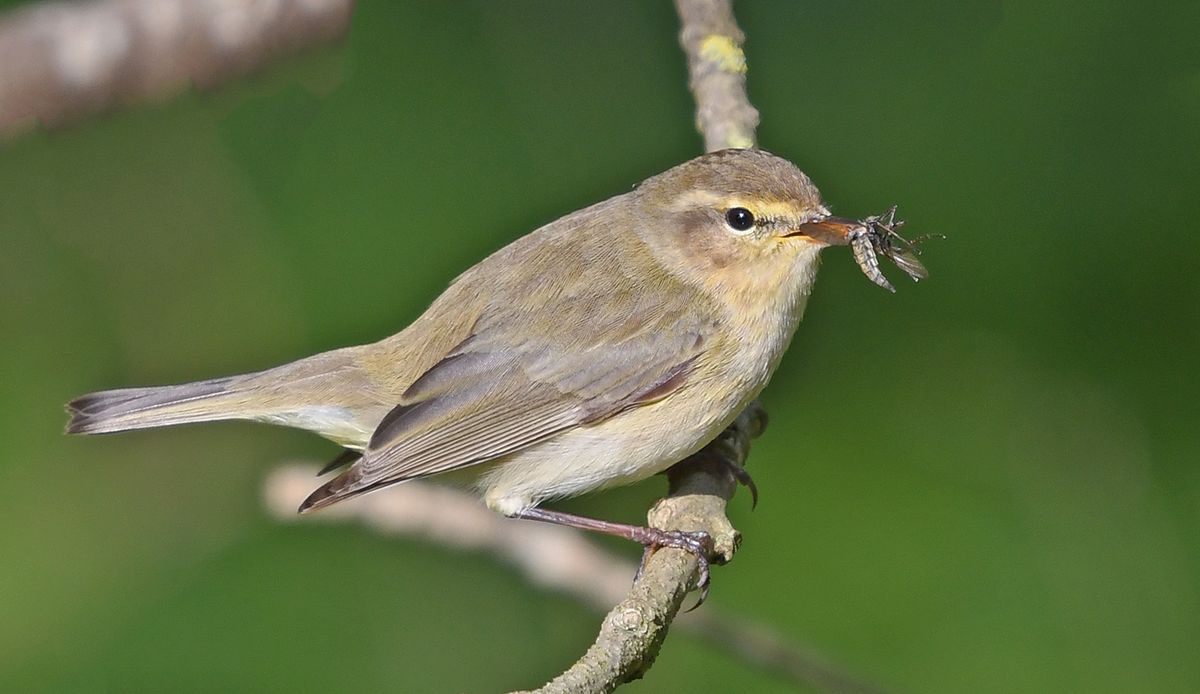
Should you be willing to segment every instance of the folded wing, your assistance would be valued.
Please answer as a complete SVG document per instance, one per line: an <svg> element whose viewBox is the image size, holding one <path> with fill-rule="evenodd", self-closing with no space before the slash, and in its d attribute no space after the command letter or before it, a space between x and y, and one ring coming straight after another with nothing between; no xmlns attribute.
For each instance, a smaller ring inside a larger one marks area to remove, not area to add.
<svg viewBox="0 0 1200 694"><path fill-rule="evenodd" d="M380 422L359 462L312 494L300 510L315 509L366 491L410 479L446 472L491 460L522 449L571 428L601 421L629 408L662 399L686 384L712 335L712 324L690 319L695 307L683 292L668 306L660 299L652 303L615 285L603 297L604 313L594 311L595 301L580 305L568 291L537 308L536 313L520 305L493 306L481 316L470 336L420 377L405 392L401 403Z"/></svg>

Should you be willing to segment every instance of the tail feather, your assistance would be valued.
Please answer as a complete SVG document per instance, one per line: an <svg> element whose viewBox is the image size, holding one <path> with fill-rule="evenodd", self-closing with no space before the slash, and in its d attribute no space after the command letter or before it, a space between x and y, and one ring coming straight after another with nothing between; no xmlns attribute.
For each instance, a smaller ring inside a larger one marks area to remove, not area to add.
<svg viewBox="0 0 1200 694"><path fill-rule="evenodd" d="M319 354L268 370L178 385L110 390L83 395L66 405L70 418L66 431L71 434L101 434L198 422L239 419L293 427L312 431L349 448L363 448L378 422L395 405L388 382L372 378L356 359L359 348L345 348Z"/></svg>
<svg viewBox="0 0 1200 694"><path fill-rule="evenodd" d="M81 396L67 404L66 409L71 416L66 428L68 434L99 434L193 422L209 421L232 418L229 408L219 405L231 391L232 377L178 385L101 391Z"/></svg>

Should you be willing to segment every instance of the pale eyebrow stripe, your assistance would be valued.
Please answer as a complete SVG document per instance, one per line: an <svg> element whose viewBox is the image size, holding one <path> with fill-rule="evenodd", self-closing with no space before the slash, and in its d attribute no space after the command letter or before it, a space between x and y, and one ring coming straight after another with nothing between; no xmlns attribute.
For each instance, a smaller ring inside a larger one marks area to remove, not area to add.
<svg viewBox="0 0 1200 694"><path fill-rule="evenodd" d="M725 199L718 194L707 190L690 190L677 197L674 202L672 208L677 210L702 206L716 206Z"/></svg>
<svg viewBox="0 0 1200 694"><path fill-rule="evenodd" d="M708 206L724 209L743 207L749 210L757 218L783 220L789 220L798 218L798 211L792 203L778 201L772 201L750 200L740 196L726 196L704 190L691 190L677 197L672 208L678 210L695 207Z"/></svg>

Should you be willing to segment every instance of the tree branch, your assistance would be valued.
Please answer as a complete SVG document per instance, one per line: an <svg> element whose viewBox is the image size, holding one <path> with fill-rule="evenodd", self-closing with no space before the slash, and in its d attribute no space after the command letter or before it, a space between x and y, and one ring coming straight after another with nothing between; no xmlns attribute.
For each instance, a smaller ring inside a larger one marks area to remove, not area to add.
<svg viewBox="0 0 1200 694"><path fill-rule="evenodd" d="M197 2L193 0L91 0L87 2L41 2L0 15L0 137L12 136L38 126L58 127L117 105L164 99L188 86L210 87L263 66L281 56L344 35L355 0L226 0L222 2Z"/></svg>

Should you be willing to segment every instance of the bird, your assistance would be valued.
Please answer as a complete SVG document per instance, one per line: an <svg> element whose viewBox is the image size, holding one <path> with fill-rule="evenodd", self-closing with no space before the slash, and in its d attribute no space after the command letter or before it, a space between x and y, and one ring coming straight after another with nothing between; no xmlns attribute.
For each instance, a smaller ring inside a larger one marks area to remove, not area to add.
<svg viewBox="0 0 1200 694"><path fill-rule="evenodd" d="M760 149L727 149L701 155L647 179L630 190L557 219L508 244L458 276L423 314L400 332L372 343L327 351L263 371L175 385L107 390L84 395L68 403L68 434L100 434L218 420L249 420L313 431L346 449L333 466L345 468L310 494L298 511L305 513L407 480L437 476L474 487L488 507L505 516L552 522L624 536L650 547L683 547L705 559L696 535L614 523L541 508L541 503L647 479L704 447L759 395L778 366L804 314L824 248L844 244L863 223L832 215L811 179L790 161Z"/></svg>

